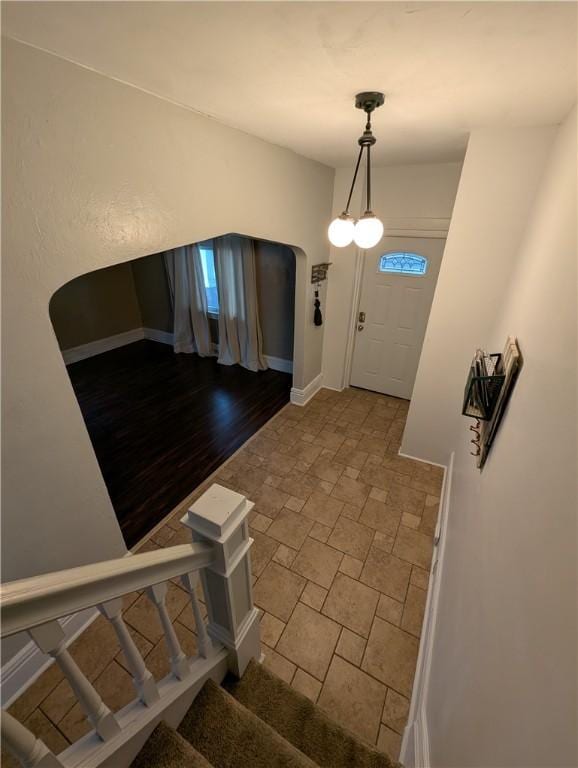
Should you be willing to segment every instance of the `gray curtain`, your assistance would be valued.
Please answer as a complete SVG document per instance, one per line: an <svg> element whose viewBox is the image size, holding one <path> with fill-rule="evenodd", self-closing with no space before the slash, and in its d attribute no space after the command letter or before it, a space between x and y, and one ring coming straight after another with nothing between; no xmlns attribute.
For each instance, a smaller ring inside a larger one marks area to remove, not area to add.
<svg viewBox="0 0 578 768"><path fill-rule="evenodd" d="M239 364L252 371L265 370L267 366L262 351L262 337L259 323L254 243L251 239L233 235L213 239L213 248L215 259L219 299L219 353L218 362L226 365Z"/></svg>
<svg viewBox="0 0 578 768"><path fill-rule="evenodd" d="M197 244L183 246L164 253L164 257L173 304L174 316L174 352L179 353L196 353L202 356L209 356L213 354L208 321L206 296L200 254Z"/></svg>

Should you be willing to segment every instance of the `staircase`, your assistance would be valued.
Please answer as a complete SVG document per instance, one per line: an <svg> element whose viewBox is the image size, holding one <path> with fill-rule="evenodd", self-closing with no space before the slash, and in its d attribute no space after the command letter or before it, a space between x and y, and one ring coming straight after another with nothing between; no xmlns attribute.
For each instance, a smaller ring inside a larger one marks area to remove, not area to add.
<svg viewBox="0 0 578 768"><path fill-rule="evenodd" d="M176 731L163 723L159 724L134 762L132 768L312 768L394 768L399 765L373 747L362 742L333 721L313 703L256 662L251 660L241 680L229 676L221 687L212 681L206 683Z"/></svg>
<svg viewBox="0 0 578 768"><path fill-rule="evenodd" d="M57 755L6 710L2 710L2 745L26 768L172 768L189 766L203 768L299 768L324 765L330 768L389 768L395 763L371 746L364 744L328 718L317 706L260 666L259 618L252 595L248 515L254 505L242 495L214 484L192 506L180 522L191 530L191 543L12 582L1 587L1 638L26 632L42 652L59 666L93 730ZM117 712L112 712L74 660L60 618L96 608L112 625L132 677L135 699ZM123 619L123 596L136 592L145 593L159 617L171 671L163 680L154 680ZM167 609L167 582L179 578L189 595L195 621L198 655L190 658L182 650ZM207 608L206 621L200 602L201 595Z"/></svg>

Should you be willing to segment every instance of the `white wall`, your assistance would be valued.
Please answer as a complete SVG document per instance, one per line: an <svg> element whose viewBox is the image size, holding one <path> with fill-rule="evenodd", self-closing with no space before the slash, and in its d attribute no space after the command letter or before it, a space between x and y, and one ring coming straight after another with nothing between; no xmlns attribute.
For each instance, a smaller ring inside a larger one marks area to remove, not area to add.
<svg viewBox="0 0 578 768"><path fill-rule="evenodd" d="M58 288L76 275L230 231L289 244L297 249L295 386L303 386L321 371L322 330L313 326L309 310L309 289L305 279L312 263L328 259L325 228L331 209L333 170L34 48L9 40L3 41L4 196L4 301L4 446L2 544L4 578L8 580L123 554L125 548L48 316L49 299Z"/></svg>
<svg viewBox="0 0 578 768"><path fill-rule="evenodd" d="M383 167L372 169L372 206L374 211L386 224L398 226L413 226L419 219L422 227L427 220L449 219L451 215L461 170L461 163ZM339 389L350 384L345 379L346 348L349 329L353 319L352 315L356 262L360 255L357 248L353 245L345 248L331 248L330 257L332 264L329 273L325 306L325 319L326 325L323 354L324 385ZM345 206L353 174L353 168L343 168L336 171L333 202L333 216L339 215ZM352 214L357 215L363 212L365 178L362 171L358 179L351 208Z"/></svg>
<svg viewBox="0 0 578 768"><path fill-rule="evenodd" d="M401 449L404 454L444 464L455 444L455 430L464 423L460 414L467 369L477 347L488 348L490 328L500 308L515 262L515 258L538 187L554 133L550 127L530 130L474 131L470 137L420 361ZM505 340L501 340L497 351L501 350Z"/></svg>
<svg viewBox="0 0 578 768"><path fill-rule="evenodd" d="M577 766L577 623L576 352L577 348L576 109L551 141L549 135L524 129L512 134L474 135L466 159L448 241L448 255L461 257L462 270L452 270L454 325L432 327L429 343L452 348L456 335L461 348L482 344L500 350L508 334L518 336L525 363L503 422L483 472L479 473L469 452L468 421L462 417L451 439L455 457L446 546L426 710L431 766L547 768ZM497 281L482 281L491 310L484 327L472 320L474 282L481 277L478 261L486 252ZM511 261L506 275L493 260L492 250L480 249L479 239L498 248L503 237L512 247L499 257ZM448 371L447 392L455 391L454 409L459 408L463 375ZM435 302L450 302L448 260ZM475 206L488 226L477 225L469 203ZM424 388L411 405L421 411ZM440 441L439 452L447 450L445 436L432 435Z"/></svg>

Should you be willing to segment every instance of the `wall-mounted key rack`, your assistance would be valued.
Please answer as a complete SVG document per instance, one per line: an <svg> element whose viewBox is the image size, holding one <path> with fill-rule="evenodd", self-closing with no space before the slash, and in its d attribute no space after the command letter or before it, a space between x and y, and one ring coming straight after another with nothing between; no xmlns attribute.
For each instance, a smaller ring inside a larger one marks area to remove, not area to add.
<svg viewBox="0 0 578 768"><path fill-rule="evenodd" d="M321 263L312 266L311 283L317 284L327 279L327 275L328 269L331 265L331 263Z"/></svg>
<svg viewBox="0 0 578 768"><path fill-rule="evenodd" d="M466 384L462 414L481 420L488 420L492 417L497 400L505 378L503 371L501 354L488 354L478 349L471 365Z"/></svg>
<svg viewBox="0 0 578 768"><path fill-rule="evenodd" d="M503 353L488 354L482 350L477 350L469 370L464 395L462 414L475 419L476 424L469 426L474 435L471 441L473 448L470 453L477 457L477 466L482 470L499 427L522 365L522 357L516 337L508 337Z"/></svg>

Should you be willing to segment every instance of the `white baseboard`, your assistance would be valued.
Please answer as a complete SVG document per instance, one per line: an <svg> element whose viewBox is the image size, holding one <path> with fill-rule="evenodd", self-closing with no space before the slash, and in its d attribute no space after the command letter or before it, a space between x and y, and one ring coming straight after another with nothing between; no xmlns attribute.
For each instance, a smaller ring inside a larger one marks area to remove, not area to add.
<svg viewBox="0 0 578 768"><path fill-rule="evenodd" d="M75 347L62 351L65 364L68 365L141 340L148 339L173 346L173 334L162 330L141 327Z"/></svg>
<svg viewBox="0 0 578 768"><path fill-rule="evenodd" d="M431 765L429 747L429 738L425 711L421 708L413 728L413 741L414 765L418 768L430 768ZM411 764L406 763L407 767Z"/></svg>
<svg viewBox="0 0 578 768"><path fill-rule="evenodd" d="M0 674L2 682L1 691L1 702L2 708L6 708L46 670L53 662L52 658L39 650L35 643L31 640L14 656L1 667ZM99 615L97 609L91 608L64 618L60 622L65 634L67 645L74 641Z"/></svg>
<svg viewBox="0 0 578 768"><path fill-rule="evenodd" d="M401 457L410 459L416 461L429 464L440 467L444 469L447 469L446 465L435 462L428 459L425 459L408 454L401 451L401 448L398 452L398 455Z"/></svg>
<svg viewBox="0 0 578 768"><path fill-rule="evenodd" d="M293 369L293 361L287 360L268 355L264 355L265 362L270 369L286 373L292 373ZM173 334L152 329L145 329L145 338L173 345ZM211 354L218 357L219 351L219 346L216 342L211 344Z"/></svg>
<svg viewBox="0 0 578 768"><path fill-rule="evenodd" d="M160 329L141 327L62 351L65 364L68 365L141 340L146 339L173 346L174 342L174 334ZM286 373L293 373L293 362L273 356L264 355L269 368ZM212 351L214 355L218 355L218 344L212 344Z"/></svg>
<svg viewBox="0 0 578 768"><path fill-rule="evenodd" d="M61 350L66 365L68 365L137 341L144 339L145 337L143 328L137 328L128 331L65 350Z"/></svg>
<svg viewBox="0 0 578 768"><path fill-rule="evenodd" d="M147 339L173 346L173 334L162 330L142 327L134 329L62 351L65 364L68 365L135 342L140 340Z"/></svg>
<svg viewBox="0 0 578 768"><path fill-rule="evenodd" d="M293 387L291 390L290 397L291 403L296 405L303 406L322 388L323 373L320 373L303 389Z"/></svg>
<svg viewBox="0 0 578 768"><path fill-rule="evenodd" d="M147 328L143 327L142 329L145 339L154 341L172 346L174 342L174 335L173 333L157 329Z"/></svg>
<svg viewBox="0 0 578 768"><path fill-rule="evenodd" d="M287 360L268 355L264 355L267 364L269 368L278 371L286 373L293 373L293 363L291 360Z"/></svg>
<svg viewBox="0 0 578 768"><path fill-rule="evenodd" d="M450 506L454 458L453 452L445 472L440 503L440 511L434 537L435 542L423 625L408 721L403 737L399 761L407 768L430 768L429 735L427 717L427 702L433 649L438 613L440 590L443 571L448 519Z"/></svg>

